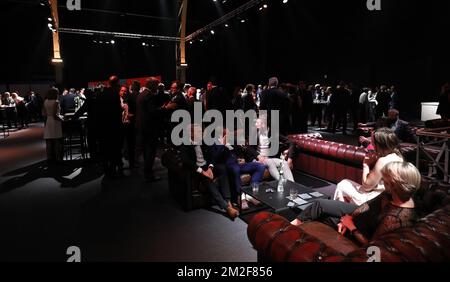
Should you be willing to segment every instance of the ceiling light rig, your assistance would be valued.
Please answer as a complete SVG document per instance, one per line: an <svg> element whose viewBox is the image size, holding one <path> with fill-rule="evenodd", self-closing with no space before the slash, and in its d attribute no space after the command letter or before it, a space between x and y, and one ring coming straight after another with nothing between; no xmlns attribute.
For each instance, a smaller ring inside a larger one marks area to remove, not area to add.
<svg viewBox="0 0 450 282"><path fill-rule="evenodd" d="M165 41L179 42L181 40L177 37L167 36L152 35L144 34L123 33L117 32L112 32L93 30L80 29L66 28L59 28L59 33L74 34L93 36L101 36L113 38L139 39L143 40L148 39L152 40Z"/></svg>
<svg viewBox="0 0 450 282"><path fill-rule="evenodd" d="M190 35L186 37L186 41L191 43L198 37L203 34L211 33L213 36L216 32L216 28L222 26L226 28L230 27L229 22L236 17L241 24L246 23L247 19L243 17L238 17L242 14L256 6L259 6L259 11L263 11L269 8L268 4L269 0L251 0L234 10L220 18L200 29L194 32ZM277 0L284 4L288 4L288 0ZM228 1L224 0L221 2L224 3ZM213 2L217 2L217 0L213 0Z"/></svg>

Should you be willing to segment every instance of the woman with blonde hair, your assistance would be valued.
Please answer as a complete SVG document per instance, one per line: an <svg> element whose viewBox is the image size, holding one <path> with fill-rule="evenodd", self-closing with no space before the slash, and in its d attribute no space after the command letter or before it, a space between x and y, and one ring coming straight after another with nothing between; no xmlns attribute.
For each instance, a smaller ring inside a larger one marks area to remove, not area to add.
<svg viewBox="0 0 450 282"><path fill-rule="evenodd" d="M393 130L386 128L381 128L374 133L372 137L375 149L375 153L369 153L364 161L363 166L362 185L349 180L343 180L338 185L335 193L334 200L353 203L357 205L361 205L368 201L377 197L384 191L384 185L382 181L382 174L381 172L384 166L391 162L403 162L403 158L399 148L399 141Z"/></svg>
<svg viewBox="0 0 450 282"><path fill-rule="evenodd" d="M367 245L370 241L375 240L381 236L401 228L410 227L414 224L416 217L416 205L414 201L414 196L421 185L421 174L415 166L409 163L403 162L391 162L384 167L381 172L385 185L385 192L378 197L358 207L354 204L328 200L318 200L300 214L300 216L291 223L294 225L299 225L309 221L321 221L329 224L336 228L339 233L344 235L349 231L350 235L358 242L363 245Z"/></svg>

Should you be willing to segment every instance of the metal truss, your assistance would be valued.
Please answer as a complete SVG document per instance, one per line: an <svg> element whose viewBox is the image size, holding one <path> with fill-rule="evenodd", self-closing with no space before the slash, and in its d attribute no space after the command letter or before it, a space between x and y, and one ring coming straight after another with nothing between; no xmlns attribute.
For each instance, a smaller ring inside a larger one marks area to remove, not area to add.
<svg viewBox="0 0 450 282"><path fill-rule="evenodd" d="M213 22L198 30L186 37L186 41L190 41L201 35L201 34L205 32L213 29L216 27L224 24L230 20L240 15L241 14L263 2L263 0L251 0L249 1L238 8L234 10Z"/></svg>
<svg viewBox="0 0 450 282"><path fill-rule="evenodd" d="M58 28L59 33L74 34L85 35L96 36L94 35L101 36L108 36L117 38L140 39L152 39L156 40L165 41L180 42L180 37L162 36L157 35L139 34L128 33L114 32L94 30L79 29L67 28Z"/></svg>

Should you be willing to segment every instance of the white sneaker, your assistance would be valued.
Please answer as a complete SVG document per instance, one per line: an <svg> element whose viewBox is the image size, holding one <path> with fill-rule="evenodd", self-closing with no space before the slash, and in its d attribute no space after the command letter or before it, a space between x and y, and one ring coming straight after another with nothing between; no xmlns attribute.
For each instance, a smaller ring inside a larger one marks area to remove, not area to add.
<svg viewBox="0 0 450 282"><path fill-rule="evenodd" d="M244 210L249 210L249 206L247 200L242 200L241 205L241 209Z"/></svg>

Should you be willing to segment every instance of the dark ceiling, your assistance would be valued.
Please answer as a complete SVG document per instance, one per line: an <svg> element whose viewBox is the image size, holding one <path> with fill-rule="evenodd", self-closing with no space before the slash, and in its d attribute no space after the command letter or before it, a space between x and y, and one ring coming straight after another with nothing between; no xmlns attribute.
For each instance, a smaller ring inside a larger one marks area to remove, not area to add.
<svg viewBox="0 0 450 282"><path fill-rule="evenodd" d="M369 12L366 7L366 0L292 0L287 4L282 4L282 0L265 0L269 5L268 10L260 11L256 7L244 14L245 24L236 19L229 22L230 28L219 27L214 36L202 37L204 42L197 41L188 45L188 81L201 85L214 75L226 86L242 85L248 82L261 83L272 75L279 75L282 81L294 82L302 79L312 82L332 83L341 79L354 81L364 85L383 83L398 84L415 102L435 97L441 83L450 79L448 43L450 7L450 1L432 1L382 0L382 12ZM61 34L62 53L65 63L65 83L72 85L83 85L87 82L103 79L112 73L125 77L152 75L162 75L166 82L175 78L175 44L171 42L151 42L154 47L144 48L139 40L118 40L114 47L92 43L95 37L67 34ZM0 83L22 81L53 79L53 70L49 60L51 56L51 33L47 27L48 8L42 8L37 0L1 0L0 5L0 21L4 40L0 73ZM60 19L62 27L172 36L176 36L177 0L81 0L83 11L69 11L64 7L65 1L60 0ZM220 0L189 0L188 33L202 27L246 2L248 0L227 0L225 4Z"/></svg>

